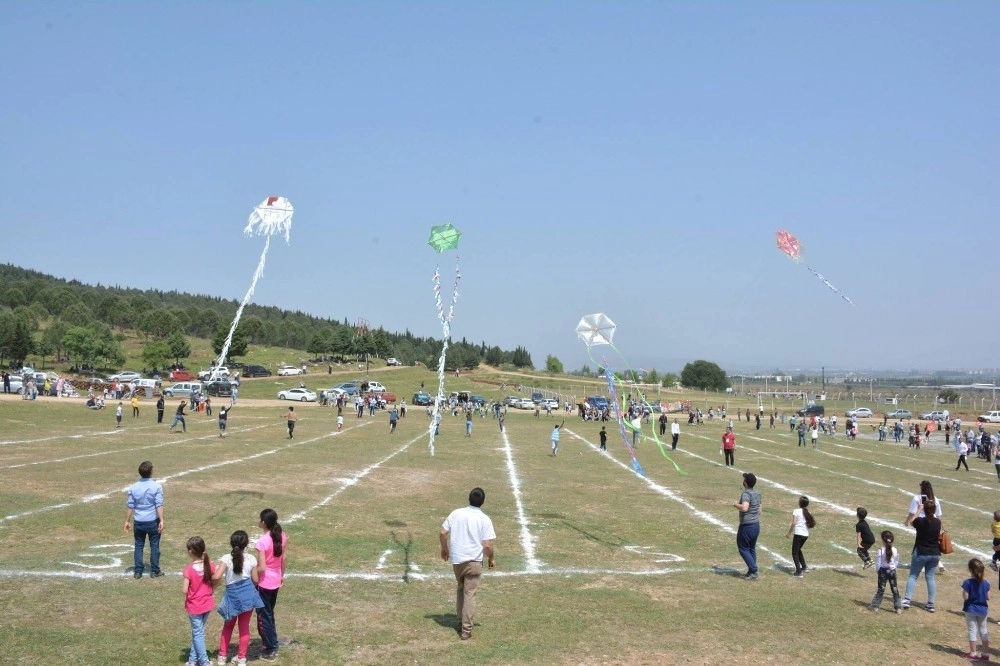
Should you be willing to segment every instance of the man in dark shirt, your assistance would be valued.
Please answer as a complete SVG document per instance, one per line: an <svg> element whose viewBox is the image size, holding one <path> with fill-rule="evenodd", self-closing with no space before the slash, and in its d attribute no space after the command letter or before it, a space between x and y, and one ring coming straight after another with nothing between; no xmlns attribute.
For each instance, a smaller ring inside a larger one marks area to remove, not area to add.
<svg viewBox="0 0 1000 666"><path fill-rule="evenodd" d="M186 402L182 399L181 399L176 410L174 419L169 429L170 433L179 422L181 424L185 433L186 433L186 423L184 410L186 406Z"/></svg>

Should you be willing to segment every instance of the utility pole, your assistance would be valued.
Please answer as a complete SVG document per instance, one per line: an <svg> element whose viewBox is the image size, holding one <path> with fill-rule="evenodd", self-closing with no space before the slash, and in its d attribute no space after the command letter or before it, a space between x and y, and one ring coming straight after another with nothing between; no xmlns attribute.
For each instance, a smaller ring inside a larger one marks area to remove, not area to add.
<svg viewBox="0 0 1000 666"><path fill-rule="evenodd" d="M823 366L822 369L822 387L824 393L825 391L825 366Z"/></svg>

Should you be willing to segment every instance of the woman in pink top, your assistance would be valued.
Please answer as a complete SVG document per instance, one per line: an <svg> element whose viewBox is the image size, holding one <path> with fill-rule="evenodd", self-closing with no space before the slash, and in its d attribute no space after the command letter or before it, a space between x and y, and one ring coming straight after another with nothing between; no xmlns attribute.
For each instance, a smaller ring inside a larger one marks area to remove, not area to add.
<svg viewBox="0 0 1000 666"><path fill-rule="evenodd" d="M278 521L277 513L272 509L266 509L260 512L260 527L267 531L256 541L257 558L258 590L265 607L257 609L257 628L263 644L261 658L265 660L275 660L278 649L278 640L274 614L278 593L283 581L286 562L286 547L287 537Z"/></svg>
<svg viewBox="0 0 1000 666"><path fill-rule="evenodd" d="M183 590L185 597L185 608L189 616L192 638L188 661L185 666L205 666L210 664L205 645L205 624L209 615L214 608L213 582L212 578L215 568L206 551L206 544L200 536L193 536L187 542L187 551L191 561L183 572Z"/></svg>

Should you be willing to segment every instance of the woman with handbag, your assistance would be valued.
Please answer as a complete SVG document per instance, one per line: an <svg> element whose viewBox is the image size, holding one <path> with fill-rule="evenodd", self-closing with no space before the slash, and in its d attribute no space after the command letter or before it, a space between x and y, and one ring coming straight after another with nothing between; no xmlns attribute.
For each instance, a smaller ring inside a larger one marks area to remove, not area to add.
<svg viewBox="0 0 1000 666"><path fill-rule="evenodd" d="M924 609L931 613L935 612L936 582L936 574L941 554L939 542L942 528L941 520L935 516L937 507L934 500L929 499L924 502L923 510L924 516L914 518L911 524L916 530L916 539L911 558L910 571L902 604L903 609L908 609L921 569L924 572L928 590L928 600Z"/></svg>

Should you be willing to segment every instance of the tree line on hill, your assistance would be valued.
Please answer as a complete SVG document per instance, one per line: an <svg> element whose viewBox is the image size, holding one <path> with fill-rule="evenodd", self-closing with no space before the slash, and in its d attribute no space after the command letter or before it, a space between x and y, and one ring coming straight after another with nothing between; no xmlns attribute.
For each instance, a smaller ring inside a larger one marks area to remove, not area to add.
<svg viewBox="0 0 1000 666"><path fill-rule="evenodd" d="M47 358L68 359L77 367L121 368L126 358L121 344L126 338L125 331L134 331L143 341L142 361L153 368L162 368L171 362L180 363L192 353L187 337L210 339L216 354L220 352L239 303L217 297L159 290L141 290L116 286L89 285L6 264L0 265L0 364L18 365L33 354L44 362ZM245 355L250 344L299 349L315 357L396 358L408 365L418 362L435 367L443 345L440 339L415 336L409 331L394 333L381 329L359 330L347 323L268 306L248 304L237 328L229 354L231 359ZM464 339L450 343L447 359L448 370L473 368L483 361L495 366L510 365L519 368L534 368L530 355L522 345L508 351L494 345L470 343Z"/></svg>

